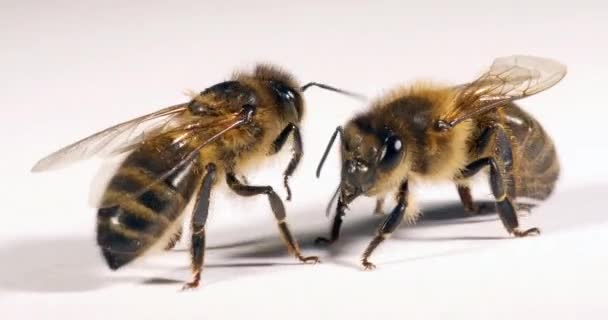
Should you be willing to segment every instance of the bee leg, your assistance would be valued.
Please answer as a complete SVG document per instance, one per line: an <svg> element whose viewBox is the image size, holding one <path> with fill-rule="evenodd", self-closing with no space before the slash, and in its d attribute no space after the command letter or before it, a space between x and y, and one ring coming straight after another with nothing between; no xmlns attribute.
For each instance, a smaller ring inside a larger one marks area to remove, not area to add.
<svg viewBox="0 0 608 320"><path fill-rule="evenodd" d="M277 221L280 232L290 253L294 254L296 258L303 262L310 262L314 263L319 262L319 258L315 256L302 256L298 245L295 239L292 235L286 223L286 215L284 206L280 198L276 193L271 186L251 186L243 184L238 180L233 172L228 172L226 175L226 181L230 189L234 191L236 194L247 197L265 194L267 195L274 215Z"/></svg>
<svg viewBox="0 0 608 320"><path fill-rule="evenodd" d="M204 258L205 244L205 225L208 215L210 196L212 186L215 179L216 171L216 167L212 162L206 166L206 173L202 181L202 185L199 191L196 201L191 222L191 227L192 231L190 252L193 277L192 281L185 284L182 289L184 290L198 287L199 286Z"/></svg>
<svg viewBox="0 0 608 320"><path fill-rule="evenodd" d="M184 228L180 227L177 232L173 235L171 237L169 241L165 247L164 250L168 251L174 248L181 238L183 230L183 229Z"/></svg>
<svg viewBox="0 0 608 320"><path fill-rule="evenodd" d="M365 270L370 270L375 268L375 265L369 261L369 258L373 252L378 246L381 243L392 234L402 221L407 207L408 189L408 182L406 181L401 184L398 194L397 204L379 228L376 235L364 252L362 259L362 264Z"/></svg>
<svg viewBox="0 0 608 320"><path fill-rule="evenodd" d="M385 199L383 197L377 199L374 211L374 215L384 215L383 207Z"/></svg>
<svg viewBox="0 0 608 320"><path fill-rule="evenodd" d="M472 197L470 188L468 186L458 185L457 184L458 193L462 203L465 212L469 214L470 215L474 215L480 212L480 208L474 204L473 198Z"/></svg>
<svg viewBox="0 0 608 320"><path fill-rule="evenodd" d="M347 207L345 203L339 198L333 222L329 239L324 237L319 237L315 240L315 244L320 245L329 245L335 242L339 239L340 231L344 215L345 215L345 211Z"/></svg>
<svg viewBox="0 0 608 320"><path fill-rule="evenodd" d="M465 212L471 216L473 216L477 214L489 212L494 210L493 205L491 208L483 203L479 204L475 204L471 192L470 187L461 185L457 185L458 192Z"/></svg>
<svg viewBox="0 0 608 320"><path fill-rule="evenodd" d="M293 136L293 150L292 157L286 169L283 174L284 180L284 185L287 192L287 196L286 200L290 202L292 195L291 190L288 183L289 178L293 173L297 167L300 161L303 154L303 145L300 132L298 127L294 123L288 124L274 141L271 148L270 154L275 154L279 152L285 144L290 134Z"/></svg>
<svg viewBox="0 0 608 320"><path fill-rule="evenodd" d="M501 126L494 126L494 132L496 139L496 157L501 161L498 161L493 157L482 158L473 162L466 167L462 174L464 178L470 177L486 166L490 166L490 186L496 202L496 208L503 223L508 232L517 237L521 237L540 234L539 228L532 228L525 230L519 229L519 222L515 207L506 190L505 175L510 176L513 162L510 142ZM499 168L499 163L504 165Z"/></svg>
<svg viewBox="0 0 608 320"><path fill-rule="evenodd" d="M539 235L541 231L537 228L532 228L525 230L521 230L519 227L518 217L513 203L506 193L504 186L504 182L502 174L497 165L496 161L492 158L488 159L490 167L490 182L492 191L496 201L496 207L502 222L508 232L517 237L524 237L530 235Z"/></svg>

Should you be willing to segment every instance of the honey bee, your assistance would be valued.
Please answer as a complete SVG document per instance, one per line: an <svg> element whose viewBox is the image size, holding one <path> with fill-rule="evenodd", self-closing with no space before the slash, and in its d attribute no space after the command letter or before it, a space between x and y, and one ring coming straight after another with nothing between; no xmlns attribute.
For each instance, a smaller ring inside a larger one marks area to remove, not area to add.
<svg viewBox="0 0 608 320"><path fill-rule="evenodd" d="M317 256L302 256L297 242L288 228L283 202L271 186L254 186L242 181L237 173L267 156L279 153L291 135L293 142L292 158L283 174L288 201L291 197L288 179L296 169L303 154L303 146L299 128L305 109L302 93L309 87L314 86L353 96L356 94L314 82L300 86L292 75L275 66L260 63L252 72L236 72L230 80L212 86L193 96L189 102L171 106L111 127L65 147L42 159L32 168L33 172L53 169L96 156L111 156L123 154L127 156L109 182L97 207L97 242L109 267L116 270L154 248L171 249L180 238L184 207L195 198L191 222L191 240L190 253L193 279L184 285L184 289L197 287L200 281L205 249L205 228L212 189L223 175L228 186L236 194L247 197L259 195L267 196L281 235L289 252L302 262L315 263L319 261Z"/></svg>
<svg viewBox="0 0 608 320"><path fill-rule="evenodd" d="M528 56L509 56L495 59L488 71L472 82L452 87L437 85L426 82L417 82L410 86L398 88L372 102L369 110L354 117L343 128L339 126L333 134L317 169L317 178L330 149L337 136L341 137L341 181L337 192L338 202L329 238L318 238L316 243L329 244L338 240L343 217L348 205L356 198L362 195L378 198L376 211L380 210L385 196L395 191L397 204L379 227L375 236L364 252L361 262L366 270L376 267L369 260L370 255L400 224L404 218L414 222L418 214L409 192L410 186L418 183L451 180L455 182L465 210L472 212L476 211L469 187L469 179L482 170L489 170L489 181L499 216L508 232L517 237L541 234L538 228L520 229L515 199L526 198L544 200L552 193L559 175L560 167L554 144L537 120L518 107L513 101L544 91L559 82L566 74L565 66L550 59Z"/></svg>

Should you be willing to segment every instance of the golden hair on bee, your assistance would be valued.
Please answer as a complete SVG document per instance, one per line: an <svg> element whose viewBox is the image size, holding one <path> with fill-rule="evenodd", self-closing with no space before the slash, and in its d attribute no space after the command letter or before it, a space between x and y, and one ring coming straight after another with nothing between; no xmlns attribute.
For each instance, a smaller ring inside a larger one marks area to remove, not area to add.
<svg viewBox="0 0 608 320"><path fill-rule="evenodd" d="M447 85L429 80L418 80L410 84L391 89L381 95L370 103L370 108L372 109L385 107L404 97L415 97L429 101L430 105L434 106L433 111L436 115L440 114L453 106L455 101L456 91L452 89Z"/></svg>
<svg viewBox="0 0 608 320"><path fill-rule="evenodd" d="M405 145L414 146L405 152L409 153L403 158L404 165L400 166L402 170L407 170L411 179L417 179L417 175L424 175L426 180L437 180L448 179L456 175L466 160L466 146L470 131L472 130L471 121L467 121L450 131L439 131L430 125L429 119L437 119L442 115L450 112L456 104L457 91L449 86L429 81L417 81L410 85L398 87L381 96L372 102L369 113L374 117L378 117L379 121L391 127L407 140ZM393 187L400 182L393 179L387 184ZM391 173L389 178L402 175ZM399 120L405 118L410 121ZM378 185L384 185L380 181ZM427 119L422 119L425 115Z"/></svg>
<svg viewBox="0 0 608 320"><path fill-rule="evenodd" d="M488 169L490 184L501 220L510 234L519 237L540 233L538 228L520 229L516 210L516 201L520 196L542 200L551 194L559 175L559 163L553 143L537 121L518 107L514 101L546 90L561 80L567 69L559 63L549 59L527 56L511 56L496 59L489 70L473 81L462 85L450 86L423 81L393 89L372 102L368 110L355 116L343 127L338 127L332 136L317 170L318 176L333 142L340 134L342 166L337 208L330 238L319 238L318 242L331 243L337 240L346 208L354 199L362 195L378 198L378 208L386 194L394 192L397 204L380 227L376 235L363 254L362 263L366 269L375 267L368 259L377 246L394 231L404 218L410 219L417 216L407 209L412 206L411 188L422 182L454 181L466 212L476 212L467 181L478 172Z"/></svg>
<svg viewBox="0 0 608 320"><path fill-rule="evenodd" d="M278 81L282 82L287 85L294 88L299 88L300 85L296 78L290 73L278 66L268 63L261 63L256 65L254 70L253 75L256 79L268 81Z"/></svg>

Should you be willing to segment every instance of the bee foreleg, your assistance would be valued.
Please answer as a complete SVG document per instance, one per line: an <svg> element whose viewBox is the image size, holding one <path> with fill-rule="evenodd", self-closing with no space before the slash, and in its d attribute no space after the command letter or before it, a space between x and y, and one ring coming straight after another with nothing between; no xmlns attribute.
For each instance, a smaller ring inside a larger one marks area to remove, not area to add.
<svg viewBox="0 0 608 320"><path fill-rule="evenodd" d="M260 195L264 194L268 196L271 208L277 221L280 232L287 246L288 250L296 256L300 261L307 262L318 262L319 258L315 256L302 256L298 245L295 239L292 235L286 223L286 214L284 206L280 198L276 193L271 186L251 186L241 183L233 172L228 172L226 175L226 181L230 189L234 191L237 194L246 197Z"/></svg>
<svg viewBox="0 0 608 320"><path fill-rule="evenodd" d="M345 211L347 207L345 203L339 198L333 222L329 239L324 237L319 237L315 240L315 244L320 245L329 245L337 241L339 237L343 218L345 214Z"/></svg>
<svg viewBox="0 0 608 320"><path fill-rule="evenodd" d="M275 154L279 152L285 144L290 134L293 136L293 150L292 157L286 169L283 174L284 178L284 185L287 192L287 196L286 200L290 202L292 194L288 182L289 177L293 174L299 163L303 154L303 145L300 132L296 124L290 123L279 135L274 141L272 145L270 154Z"/></svg>
<svg viewBox="0 0 608 320"><path fill-rule="evenodd" d="M216 167L212 162L206 166L206 173L202 181L202 184L195 202L191 224L192 233L191 238L191 249L190 247L191 263L193 277L192 281L184 285L183 289L188 289L198 287L201 278L202 266L204 261L205 241L205 224L208 216L211 188L212 188L216 173Z"/></svg>
<svg viewBox="0 0 608 320"><path fill-rule="evenodd" d="M500 217L507 231L517 237L521 237L534 234L540 234L539 228L531 228L527 230L520 230L518 218L515 207L506 190L505 176L511 176L513 158L511 146L509 139L500 125L494 127L494 132L496 143L495 156L479 159L469 164L462 173L462 176L466 178L471 176L480 171L484 167L489 166L490 170L490 186L496 202L496 207Z"/></svg>
<svg viewBox="0 0 608 320"><path fill-rule="evenodd" d="M368 260L371 255L378 245L391 235L400 224L402 222L408 203L407 204L408 194L408 182L406 181L401 184L398 194L397 204L379 228L376 235L364 252L362 259L362 263L365 269L368 270L375 268L375 265Z"/></svg>

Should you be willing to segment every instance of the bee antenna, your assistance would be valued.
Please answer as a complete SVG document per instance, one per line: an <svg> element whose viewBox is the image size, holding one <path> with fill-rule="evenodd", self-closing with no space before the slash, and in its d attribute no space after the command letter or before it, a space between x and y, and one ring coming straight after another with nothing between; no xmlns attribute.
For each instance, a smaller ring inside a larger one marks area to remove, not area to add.
<svg viewBox="0 0 608 320"><path fill-rule="evenodd" d="M317 168L316 173L316 177L319 178L320 176L321 170L330 150L339 132L342 141L343 135L343 130L341 126L338 126L332 135L324 153Z"/></svg>
<svg viewBox="0 0 608 320"><path fill-rule="evenodd" d="M327 90L339 93L353 98L362 101L366 101L367 99L365 96L360 94L333 87L325 84L314 82L309 82L301 87L300 90L303 92L308 89L308 88L313 86L321 88Z"/></svg>

